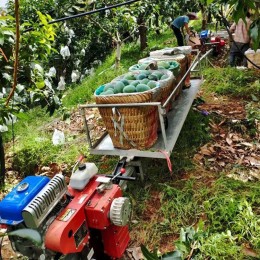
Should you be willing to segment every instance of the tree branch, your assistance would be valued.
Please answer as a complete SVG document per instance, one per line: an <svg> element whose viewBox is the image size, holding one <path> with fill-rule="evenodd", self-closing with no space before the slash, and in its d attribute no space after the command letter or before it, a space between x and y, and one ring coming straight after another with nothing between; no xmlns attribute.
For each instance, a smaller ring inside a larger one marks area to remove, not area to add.
<svg viewBox="0 0 260 260"><path fill-rule="evenodd" d="M9 102L13 95L17 85L17 81L18 63L19 45L20 36L20 32L19 15L19 0L15 0L15 11L16 29L16 36L15 53L14 67L13 80L13 86L11 91L8 97L6 102L6 106L8 106Z"/></svg>
<svg viewBox="0 0 260 260"><path fill-rule="evenodd" d="M2 55L6 61L7 63L8 61L8 60L3 50L2 49L1 47L0 50L0 51Z"/></svg>
<svg viewBox="0 0 260 260"><path fill-rule="evenodd" d="M91 21L99 27L103 32L107 34L111 37L113 41L117 42L117 39L109 32L102 27L100 23L90 17L88 17L90 21Z"/></svg>

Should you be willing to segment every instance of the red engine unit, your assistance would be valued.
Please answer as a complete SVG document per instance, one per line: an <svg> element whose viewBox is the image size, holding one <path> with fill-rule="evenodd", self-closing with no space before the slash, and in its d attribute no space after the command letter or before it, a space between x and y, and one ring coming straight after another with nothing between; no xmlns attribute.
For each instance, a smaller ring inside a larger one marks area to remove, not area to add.
<svg viewBox="0 0 260 260"><path fill-rule="evenodd" d="M122 197L122 192L119 186L113 185L111 189L106 190L105 193L100 193L100 194L96 192L94 196L88 202L85 208L86 211L87 221L89 228L97 229L101 230L101 233L104 246L104 252L108 255L115 258L121 258L126 249L130 239L128 228L126 225L122 227L113 225L110 221L108 217L111 205L114 198Z"/></svg>
<svg viewBox="0 0 260 260"><path fill-rule="evenodd" d="M129 233L128 226L121 227L113 225L111 225L106 229L102 231L102 236L104 244L104 252L108 255L114 258L121 258L126 249L130 239Z"/></svg>
<svg viewBox="0 0 260 260"><path fill-rule="evenodd" d="M96 188L101 184L95 180L98 178L95 175L86 186L84 190L80 191L72 190L69 186L69 191L74 198L53 222L50 226L45 237L45 244L48 249L65 254L81 252L86 244L88 244L90 239L90 229L100 230L103 242L104 252L111 257L116 258L120 258L126 249L130 239L128 228L127 226L120 227L112 224L109 218L109 213L112 201L117 198L122 196L122 192L119 186L114 184L108 189L104 189L100 194Z"/></svg>
<svg viewBox="0 0 260 260"><path fill-rule="evenodd" d="M218 36L214 37L211 37L210 42L210 43L215 44L214 48L215 48L214 50L215 54L219 54L221 51L221 50L225 45L226 44L225 41Z"/></svg>

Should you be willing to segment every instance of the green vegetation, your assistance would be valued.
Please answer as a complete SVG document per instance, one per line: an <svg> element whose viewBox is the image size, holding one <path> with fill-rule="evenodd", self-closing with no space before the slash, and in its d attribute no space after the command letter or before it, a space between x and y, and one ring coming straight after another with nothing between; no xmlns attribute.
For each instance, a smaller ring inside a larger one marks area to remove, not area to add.
<svg viewBox="0 0 260 260"><path fill-rule="evenodd" d="M207 257L214 259L253 259L243 253L246 247L250 247L256 256L260 254L260 237L259 233L260 229L259 206L260 208L259 183L244 183L227 178L222 175L217 178L213 176L206 178L205 174L200 180L198 175L191 176L188 181L183 180L165 181L160 174L156 178L159 185L148 180L146 182L147 189L141 200L140 195L143 191L130 187L130 193L135 203L135 217L139 216L137 224L132 226L133 232L135 236L151 249L160 248L160 241L171 234L180 234L179 239L173 243L176 245L175 253L182 257L178 259L187 259L192 250L194 259L207 259ZM157 190L159 200L158 204L150 202L156 207L153 210L153 215L147 216L147 209L145 205L149 199L154 199L155 190ZM143 238L143 223L147 223L145 229L147 232ZM153 258L148 255L147 259L160 259L158 258ZM145 203L140 205L137 202L143 201Z"/></svg>
<svg viewBox="0 0 260 260"><path fill-rule="evenodd" d="M243 73L239 69L229 67L224 70L220 68L209 68L205 70L203 74L205 78L204 89L209 92L215 92L222 95L229 95L239 97L245 97L248 99L252 98L255 102L259 100L254 100L255 99L260 96L260 91L259 70L250 70Z"/></svg>

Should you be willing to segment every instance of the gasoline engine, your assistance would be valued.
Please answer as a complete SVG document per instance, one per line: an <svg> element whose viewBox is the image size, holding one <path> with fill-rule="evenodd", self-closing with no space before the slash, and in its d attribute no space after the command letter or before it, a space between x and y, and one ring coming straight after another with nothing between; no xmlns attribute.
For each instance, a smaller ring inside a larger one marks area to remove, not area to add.
<svg viewBox="0 0 260 260"><path fill-rule="evenodd" d="M199 43L194 42L191 38L191 37L189 37L189 41L194 44L193 48L197 48L203 53L204 53L210 48L214 49L213 50L213 55L216 56L220 54L225 45L226 44L224 40L219 36L218 35L214 36L210 30L204 30L197 34L196 32L192 31L192 37L199 39Z"/></svg>
<svg viewBox="0 0 260 260"><path fill-rule="evenodd" d="M116 259L122 256L130 240L128 226L131 210L130 200L126 197L122 197L122 191L119 185L115 184L115 180L119 181L124 169L122 168L117 175L110 176L97 175L98 170L94 163L81 163L76 166L74 171L71 176L69 185L66 184L63 174L57 174L51 179L45 176L28 176L19 183L0 203L0 219L1 227L7 228L7 232L25 228L37 230L40 234L43 242L41 246L37 246L29 239L16 236L9 237L14 250L31 259L94 259L98 260L109 259Z"/></svg>

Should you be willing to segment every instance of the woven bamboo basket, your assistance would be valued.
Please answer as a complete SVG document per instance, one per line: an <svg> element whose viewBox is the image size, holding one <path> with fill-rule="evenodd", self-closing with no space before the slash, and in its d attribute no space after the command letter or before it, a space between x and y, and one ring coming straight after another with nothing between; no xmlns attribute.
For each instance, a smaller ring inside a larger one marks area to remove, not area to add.
<svg viewBox="0 0 260 260"><path fill-rule="evenodd" d="M111 107L103 108L99 108L99 111L113 143L114 147L121 149L129 149L136 148L134 149L144 150L149 148L156 142L159 122L158 111L157 107L151 106L139 106L135 107L119 107L115 108ZM165 71L169 78L164 80L158 81L159 86L153 89L139 93L122 93L111 95L101 96L103 95L97 95L98 89L95 92L94 96L97 104L118 104L137 103L160 102L168 89L173 87L174 78L171 72ZM125 76L123 75L113 80L114 82ZM134 72L138 74L138 71Z"/></svg>
<svg viewBox="0 0 260 260"><path fill-rule="evenodd" d="M158 54L156 56L155 52L152 57L151 55L151 58L156 60L157 61L175 61L179 62L180 66L180 70L179 75L176 76L176 79L178 83L184 75L187 70L187 68L188 60L187 55L182 54L172 55Z"/></svg>

